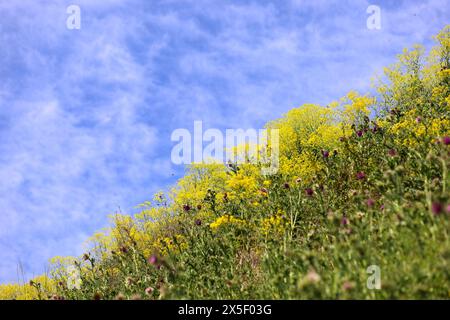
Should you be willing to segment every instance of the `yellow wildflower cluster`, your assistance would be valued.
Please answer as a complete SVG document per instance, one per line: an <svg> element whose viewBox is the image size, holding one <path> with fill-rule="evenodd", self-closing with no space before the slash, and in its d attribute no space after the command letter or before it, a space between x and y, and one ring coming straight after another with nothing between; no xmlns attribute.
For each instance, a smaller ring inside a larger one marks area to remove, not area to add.
<svg viewBox="0 0 450 320"><path fill-rule="evenodd" d="M187 204L194 206L202 203L207 195L209 190L211 190L213 185L217 192L225 190L225 182L229 177L223 165L219 164L213 164L201 165L197 164L191 166L187 175L178 181L177 186L173 188L169 198L180 208Z"/></svg>
<svg viewBox="0 0 450 320"><path fill-rule="evenodd" d="M227 181L227 187L231 188L231 189L236 191L255 190L257 186L255 177L247 176L241 174L237 174L233 176Z"/></svg>
<svg viewBox="0 0 450 320"><path fill-rule="evenodd" d="M261 220L261 229L264 236L268 236L270 234L283 234L285 230L285 224L284 213L281 209L277 213Z"/></svg>
<svg viewBox="0 0 450 320"><path fill-rule="evenodd" d="M436 118L429 120L422 120L418 115L415 119L412 115L417 114L417 110L413 109L405 116L403 120L396 123L388 130L398 136L397 142L409 147L415 147L424 141L424 138L437 139L442 136L450 134L450 119L441 118Z"/></svg>
<svg viewBox="0 0 450 320"><path fill-rule="evenodd" d="M370 112L369 107L375 103L375 99L371 97L358 95L355 91L352 91L342 100L344 104L344 109L343 111L344 119L349 120L349 122L353 122L362 116L367 116Z"/></svg>
<svg viewBox="0 0 450 320"><path fill-rule="evenodd" d="M310 104L306 104L290 111L282 118L268 124L268 128L274 128L279 129L281 145L280 146L280 173L289 177L300 177L306 182L312 179L323 169L323 163L317 160L321 150L339 150L339 138L350 134L349 126L338 120L342 117L338 102L326 108L318 105ZM360 97L354 93L350 95L360 109L363 104L367 105L368 98Z"/></svg>
<svg viewBox="0 0 450 320"><path fill-rule="evenodd" d="M225 225L232 224L237 225L241 225L245 224L245 221L243 220L227 214L224 215L218 218L212 223L210 224L210 228L214 230L216 230L222 226Z"/></svg>
<svg viewBox="0 0 450 320"><path fill-rule="evenodd" d="M169 252L173 254L176 254L183 250L187 248L187 243L185 237L181 235L178 234L173 237L165 237L160 239L153 244L154 248L162 255L164 256L169 254Z"/></svg>
<svg viewBox="0 0 450 320"><path fill-rule="evenodd" d="M0 300L4 300L6 299L13 300L35 300L48 299L52 294L55 290L55 284L53 280L46 276L39 276L30 281L30 283L22 284L8 284L0 285ZM33 283L34 285L29 284Z"/></svg>

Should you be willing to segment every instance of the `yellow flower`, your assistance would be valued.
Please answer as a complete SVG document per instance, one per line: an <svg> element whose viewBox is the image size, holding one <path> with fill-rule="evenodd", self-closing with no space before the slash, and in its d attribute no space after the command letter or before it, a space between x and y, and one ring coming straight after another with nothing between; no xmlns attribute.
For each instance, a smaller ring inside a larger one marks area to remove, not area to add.
<svg viewBox="0 0 450 320"><path fill-rule="evenodd" d="M364 116L370 114L369 107L375 103L374 98L366 96L360 96L357 92L352 91L347 94L347 97L343 99L344 104L344 117L351 121L353 121L360 116Z"/></svg>
<svg viewBox="0 0 450 320"><path fill-rule="evenodd" d="M252 190L256 189L257 184L256 183L256 179L253 177L244 176L240 174L236 174L238 175L235 175L227 181L227 186L232 189L235 190Z"/></svg>
<svg viewBox="0 0 450 320"><path fill-rule="evenodd" d="M267 236L271 233L281 234L284 232L285 222L283 217L284 213L281 209L276 214L269 216L271 217L264 218L261 222L261 227L262 233L266 236Z"/></svg>
<svg viewBox="0 0 450 320"><path fill-rule="evenodd" d="M210 224L210 228L214 230L216 230L223 225L230 224L234 224L241 225L245 223L245 221L243 220L227 214L225 214L217 219L212 223Z"/></svg>
<svg viewBox="0 0 450 320"><path fill-rule="evenodd" d="M56 290L54 280L44 275L32 279L33 282L40 285L40 290L33 286L28 283L22 284L8 284L0 285L0 300L26 300L47 299L49 295L55 294Z"/></svg>
<svg viewBox="0 0 450 320"><path fill-rule="evenodd" d="M176 253L180 252L180 250L186 249L188 246L185 237L181 235L177 234L173 238L167 237L163 237L159 239L153 244L153 248L157 251L162 255L166 255L170 253Z"/></svg>

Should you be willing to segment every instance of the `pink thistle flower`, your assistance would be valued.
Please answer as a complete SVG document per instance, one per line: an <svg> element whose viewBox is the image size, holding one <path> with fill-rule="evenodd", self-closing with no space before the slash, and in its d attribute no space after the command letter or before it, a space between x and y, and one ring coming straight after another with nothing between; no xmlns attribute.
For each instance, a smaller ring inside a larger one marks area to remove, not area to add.
<svg viewBox="0 0 450 320"><path fill-rule="evenodd" d="M313 284L318 283L321 279L320 275L316 272L314 270L310 270L305 277L305 282L309 284Z"/></svg>
<svg viewBox="0 0 450 320"><path fill-rule="evenodd" d="M159 261L158 260L157 256L155 255L151 255L148 260L149 263L153 265L157 265Z"/></svg>
<svg viewBox="0 0 450 320"><path fill-rule="evenodd" d="M356 178L359 180L361 180L365 179L366 176L364 172L359 172L356 174Z"/></svg>
<svg viewBox="0 0 450 320"><path fill-rule="evenodd" d="M121 246L120 249L121 252L125 254L128 253L128 248L125 246Z"/></svg>
<svg viewBox="0 0 450 320"><path fill-rule="evenodd" d="M343 217L341 220L341 224L345 226L349 224L349 219L347 217Z"/></svg>
<svg viewBox="0 0 450 320"><path fill-rule="evenodd" d="M450 145L450 136L446 136L442 138L442 140L443 144L448 145Z"/></svg>
<svg viewBox="0 0 450 320"><path fill-rule="evenodd" d="M368 201L366 202L368 207L373 207L375 203L375 201L374 200L370 198L371 199L366 200Z"/></svg>
<svg viewBox="0 0 450 320"><path fill-rule="evenodd" d="M432 202L432 208L431 208L434 215L438 215L442 212L443 208L442 204L438 202L434 202L433 204Z"/></svg>
<svg viewBox="0 0 450 320"><path fill-rule="evenodd" d="M354 284L352 282L346 281L342 284L342 290L344 291L348 291L353 289L354 288Z"/></svg>
<svg viewBox="0 0 450 320"><path fill-rule="evenodd" d="M391 149L388 151L388 155L392 157L396 156L397 154L397 153L395 149Z"/></svg>
<svg viewBox="0 0 450 320"><path fill-rule="evenodd" d="M153 294L154 290L154 289L155 288L149 287L145 289L145 293L146 295L151 296Z"/></svg>

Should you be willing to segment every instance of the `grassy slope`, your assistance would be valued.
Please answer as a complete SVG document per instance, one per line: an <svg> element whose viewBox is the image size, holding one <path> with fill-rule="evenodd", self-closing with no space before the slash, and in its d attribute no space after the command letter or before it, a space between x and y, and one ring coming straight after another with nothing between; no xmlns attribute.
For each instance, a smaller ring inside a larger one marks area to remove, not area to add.
<svg viewBox="0 0 450 320"><path fill-rule="evenodd" d="M450 175L448 171L450 154L450 29L446 27L437 37L437 45L425 59L421 48L417 47L399 56L399 62L386 70L385 82L379 84L377 97L363 96L353 93L326 108L308 104L291 111L282 118L268 124L268 128L280 130L280 169L276 175L262 176L260 165L244 164L225 167L220 165L194 166L168 195L158 194L154 200L143 205L142 213L134 217L116 216L109 231L94 235L91 252L78 259L56 259L52 276L54 287L34 285L35 292L27 298L49 297L70 299L157 298L268 298L272 299L339 298L449 298L450 270L449 266L450 250L448 235L450 207ZM367 267L377 265L381 271L381 290L369 289ZM74 263L81 276L80 289L70 289L66 267ZM0 286L0 298L23 297L9 287Z"/></svg>

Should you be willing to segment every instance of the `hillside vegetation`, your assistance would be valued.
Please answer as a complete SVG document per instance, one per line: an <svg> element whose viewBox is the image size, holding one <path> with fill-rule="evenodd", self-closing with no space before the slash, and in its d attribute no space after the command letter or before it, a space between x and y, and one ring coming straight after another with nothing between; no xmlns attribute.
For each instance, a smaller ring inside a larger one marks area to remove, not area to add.
<svg viewBox="0 0 450 320"><path fill-rule="evenodd" d="M78 258L54 258L51 275L34 280L29 284L0 286L0 298L102 299L331 299L450 298L450 172L450 25L435 37L437 45L426 54L420 45L404 51L395 64L387 68L375 85L376 94L372 96L351 92L343 98L326 106L308 104L292 110L281 118L267 124L267 129L280 129L280 169L275 175L261 175L261 165L251 163L224 165L193 165L170 192L157 194L152 201L142 204L142 211L135 216L115 215L109 228L93 236L90 251ZM380 290L367 285L372 266L379 267L381 279Z"/></svg>

